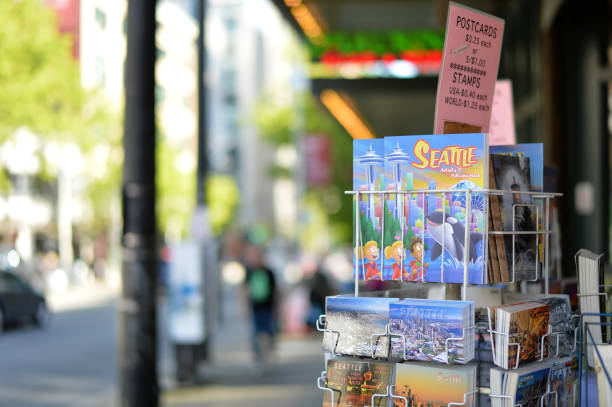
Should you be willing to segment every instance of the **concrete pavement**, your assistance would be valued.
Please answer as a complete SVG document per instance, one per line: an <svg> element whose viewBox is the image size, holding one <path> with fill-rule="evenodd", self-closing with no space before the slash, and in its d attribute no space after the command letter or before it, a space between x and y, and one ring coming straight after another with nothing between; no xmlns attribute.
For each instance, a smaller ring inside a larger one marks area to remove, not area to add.
<svg viewBox="0 0 612 407"><path fill-rule="evenodd" d="M239 406L262 407L321 407L323 394L315 385L315 381L323 368L323 354L321 350L321 337L318 333L312 336L296 337L281 336L277 341L276 350L271 361L263 370L254 363L251 348L251 325L238 292L224 286L223 304L224 322L217 327L211 341L211 359L202 366L199 372L202 384L186 387L179 387L169 379L167 373L172 370L167 363L162 362L164 392L161 405L165 407L220 407Z"/></svg>
<svg viewBox="0 0 612 407"><path fill-rule="evenodd" d="M226 365L220 357L214 364L207 366L201 371L204 383L198 386L175 388L164 391L162 398L162 407L226 407L239 405L257 407L311 407L320 406L322 402L322 392L315 387L315 379L322 369L323 357L320 350L321 345L320 338L310 338L292 339L288 338L282 339L278 343L276 360L267 366L262 372L253 364L248 361L241 363L234 363L228 360Z"/></svg>
<svg viewBox="0 0 612 407"><path fill-rule="evenodd" d="M51 292L46 294L47 304L53 313L96 307L118 297L120 292L120 288L118 284L114 284L105 282L92 282L76 287L69 287L67 290L59 292Z"/></svg>

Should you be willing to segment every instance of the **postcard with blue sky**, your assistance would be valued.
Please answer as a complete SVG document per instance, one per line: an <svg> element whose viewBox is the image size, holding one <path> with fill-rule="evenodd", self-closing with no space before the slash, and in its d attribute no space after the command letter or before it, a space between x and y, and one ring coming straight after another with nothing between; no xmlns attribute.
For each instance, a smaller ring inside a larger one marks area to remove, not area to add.
<svg viewBox="0 0 612 407"><path fill-rule="evenodd" d="M472 357L473 352L469 352L470 338L466 335L464 341L445 341L450 338L462 338L463 334L463 329L469 326L471 321L470 312L470 304L457 302L451 305L440 301L430 301L426 300L418 301L404 300L399 302L390 304L389 308L390 318L390 331L393 335L391 343L391 356L399 358L426 361L436 361L444 363L452 363L457 362L464 363Z"/></svg>
<svg viewBox="0 0 612 407"><path fill-rule="evenodd" d="M487 212L486 197L481 193L475 192L471 194L470 214L466 214L467 193L452 191L479 190L488 185L488 145L486 134L470 134L403 136L385 138L385 168L384 189L391 191L430 190L450 190L443 193L386 194L385 199L383 243L384 247L383 275L390 275L392 279L407 281L446 282L462 283L464 279L464 263L468 263L468 282L472 284L485 284L485 268L483 232L486 226ZM466 244L466 229L468 229L468 243Z"/></svg>
<svg viewBox="0 0 612 407"><path fill-rule="evenodd" d="M353 140L353 190L365 193L359 195L358 200L359 220L360 228L357 234L354 223L353 228L353 247L357 248L353 254L354 268L359 274L359 279L370 280L383 280L382 263L382 195L364 192L382 191L384 171L384 139L370 139L368 140ZM353 204L353 221L355 224L355 213L356 207L354 199Z"/></svg>
<svg viewBox="0 0 612 407"><path fill-rule="evenodd" d="M363 297L335 296L326 298L326 313L327 329L334 332L326 332L323 339L324 349L337 354L373 357L387 357L389 340L385 334L389 320L389 304L399 300L395 298ZM372 335L377 335L373 339Z"/></svg>
<svg viewBox="0 0 612 407"><path fill-rule="evenodd" d="M530 174L530 187L532 191L543 191L543 174L544 168L543 143L524 143L526 144L504 145L490 146L490 154L506 154L519 157L525 157L529 158Z"/></svg>

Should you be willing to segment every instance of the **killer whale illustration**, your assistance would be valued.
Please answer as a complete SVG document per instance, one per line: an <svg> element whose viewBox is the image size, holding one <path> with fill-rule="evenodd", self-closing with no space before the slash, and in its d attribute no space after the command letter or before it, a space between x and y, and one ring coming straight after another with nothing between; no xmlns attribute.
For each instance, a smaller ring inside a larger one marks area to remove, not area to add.
<svg viewBox="0 0 612 407"><path fill-rule="evenodd" d="M431 260L434 261L441 255L443 243L445 250L449 253L451 257L460 262L463 261L464 253L465 228L462 222L451 216L444 217L442 211L434 211L426 216L427 229L434 240L431 250ZM476 261L477 255L475 247L477 242L483 239L482 233L476 232L469 232L469 261Z"/></svg>

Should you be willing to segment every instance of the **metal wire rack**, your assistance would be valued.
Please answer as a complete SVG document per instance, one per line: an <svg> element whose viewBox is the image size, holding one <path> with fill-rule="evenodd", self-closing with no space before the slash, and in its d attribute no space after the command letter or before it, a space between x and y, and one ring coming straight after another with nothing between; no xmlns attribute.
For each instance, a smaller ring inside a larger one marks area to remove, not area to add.
<svg viewBox="0 0 612 407"><path fill-rule="evenodd" d="M465 201L465 213L470 215L473 196L482 197L487 211L489 196L520 195L529 195L533 203L513 203L512 230L490 230L488 215L483 217L483 258L487 259L489 235L512 236L512 264L510 280L503 283L513 283L521 280L517 278L518 266L515 262L516 256L516 237L522 235L537 236L537 241L542 240L542 260L537 249L535 256L536 269L534 278L526 281L544 281L544 293L549 295L549 268L551 227L550 216L551 200L564 194L558 193L523 191L509 191L489 189L436 189L401 191L390 190L378 191L345 191L345 194L354 196L355 214L354 222L355 230L355 241L354 254L358 253L363 244L360 221L360 197L374 195L384 200L387 195L392 194L399 196L400 205L407 196L423 202L431 195L441 198L442 208L445 208L449 193L453 196L462 195ZM462 402L450 402L447 407L468 405L477 394L486 395L492 399L497 398L507 400L515 407L523 407L515 403L513 396L492 394L489 387L475 387L472 391L465 393ZM528 231L517 230L517 208L528 207L536 210L536 229ZM449 342L462 340L476 331L485 331L491 334L493 357L495 357L494 348L495 336L505 334L485 327L473 326L464 328L462 338L449 338L445 340L446 360L448 364ZM321 315L317 321L317 330L331 335L332 339L331 353L335 356L335 349L341 333L327 328L325 315ZM407 397L395 393L395 385L389 383L384 394L372 394L371 406L374 406L375 399L384 397L401 401L408 407ZM354 295L359 297L359 283L365 276L365 261L354 262ZM331 393L331 407L336 407L334 394L339 391L327 387L327 374L324 370L317 379L316 384L319 389ZM469 285L469 262L464 260L461 296L462 300L467 300L467 289ZM540 397L540 406L551 405L546 401L554 398L554 405L558 407L558 395L547 386L546 393ZM389 339L394 336L403 336L390 333L389 324L386 331L371 335L372 359L375 359L375 338L385 336ZM443 239L441 253L442 258L440 283L445 283L444 257L447 243ZM582 331L577 327L574 332L574 351L582 344L581 339ZM468 242L470 233L469 216L465 216L463 223L465 230L464 242ZM487 284L487 261L483 261L483 267L481 284ZM573 407L580 404L580 391L574 391ZM540 339L542 350L546 338L554 334L549 325L547 334ZM463 259L469 259L469 243L463 246ZM419 282L426 282L423 264ZM384 216L381 216L381 236L384 236ZM403 262L401 262L401 281L408 282L404 277ZM555 356L559 354L559 336L557 336ZM425 240L425 227L420 230L420 239ZM421 212L420 221L425 225L425 213ZM520 357L520 345L518 345L516 368ZM383 256L380 256L380 269L384 268ZM404 241L404 228L402 228L400 239ZM404 337L404 360L407 360ZM443 209L443 222L447 214ZM540 361L544 355L543 351Z"/></svg>
<svg viewBox="0 0 612 407"><path fill-rule="evenodd" d="M528 195L533 203L513 203L512 230L490 230L488 215L482 217L483 229L483 246L482 277L479 284L487 284L487 268L488 248L489 235L512 236L512 256L511 279L505 283L512 283L518 281L517 274L519 267L516 263L517 256L516 237L522 235L537 236L537 242L543 235L543 259L541 263L538 247L535 251L535 277L529 281L536 281L543 278L545 286L545 294L549 293L549 251L551 230L550 225L550 200L563 195L559 193L551 193L527 191L510 191L487 189L435 189L433 190L421 190L399 191L392 190L378 191L345 191L345 194L354 195L355 213L355 240L354 254L359 253L363 245L362 230L360 223L360 208L359 204L361 196L378 196L382 201L389 195L398 195L400 204L398 206L399 216L403 217L403 201L408 197L422 203L421 207L425 206L426 199L431 197L440 198L442 207L446 208L447 200L463 199L465 203L465 215L463 221L464 231L463 242L469 242L471 225L472 201L474 197L482 198L484 211L488 211L488 201L490 196L519 195ZM517 213L519 208L536 208L536 228L532 230L517 230ZM467 288L470 284L469 275L470 243L464 243L462 256L463 260L462 299L467 299ZM366 271L365 259L360 262L354 261L355 296L359 296L359 281L365 279ZM445 265L444 258L447 247L444 233L442 237L440 281L435 281L445 283L450 282L445 277ZM421 210L419 220L423 226L420 230L421 241L425 241L425 229L426 219L424 210ZM425 262L421 261L420 282L427 282L425 278ZM380 216L381 237L385 235L385 216ZM406 281L404 273L404 261L400 261L401 281ZM380 270L384 270L384 256L380 255ZM443 224L447 216L445 208L442 212ZM404 240L404 227L401 227L400 239ZM543 216L539 213L542 209Z"/></svg>

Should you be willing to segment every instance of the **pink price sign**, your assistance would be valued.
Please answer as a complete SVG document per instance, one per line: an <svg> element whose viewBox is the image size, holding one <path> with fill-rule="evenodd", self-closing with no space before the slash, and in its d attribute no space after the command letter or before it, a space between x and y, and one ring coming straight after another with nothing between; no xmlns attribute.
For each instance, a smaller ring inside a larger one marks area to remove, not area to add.
<svg viewBox="0 0 612 407"><path fill-rule="evenodd" d="M488 14L451 2L449 6L442 65L438 83L435 119L434 134L441 134L475 132L488 132L501 51L504 25L504 20Z"/></svg>
<svg viewBox="0 0 612 407"><path fill-rule="evenodd" d="M495 85L494 99L490 118L489 137L489 145L511 145L516 143L512 89L512 84L510 80L498 80Z"/></svg>

